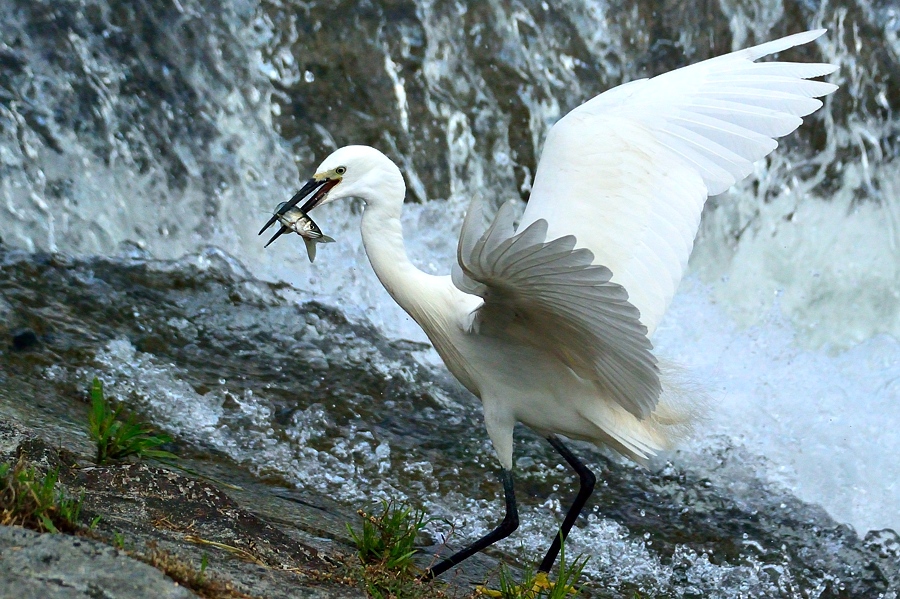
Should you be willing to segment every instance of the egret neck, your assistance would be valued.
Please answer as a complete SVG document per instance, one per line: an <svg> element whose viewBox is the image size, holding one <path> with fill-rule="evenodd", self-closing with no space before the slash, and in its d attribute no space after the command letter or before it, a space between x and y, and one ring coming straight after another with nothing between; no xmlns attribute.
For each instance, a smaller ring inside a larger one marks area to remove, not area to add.
<svg viewBox="0 0 900 599"><path fill-rule="evenodd" d="M390 295L421 327L449 369L469 391L480 397L479 387L472 375L472 366L460 350L459 339L454 338L453 332L458 330L456 320L460 315L469 313L482 302L480 298L465 294L453 286L449 276L434 276L421 271L409 260L404 243L400 218L405 189L401 176L399 185L374 197L363 195L366 204L361 223L362 239L373 270Z"/></svg>
<svg viewBox="0 0 900 599"><path fill-rule="evenodd" d="M425 273L412 264L406 252L400 219L405 191L402 177L398 170L399 185L385 186L381 193L362 196L366 203L361 224L362 239L370 262L377 276L392 298L418 323L428 332L427 316L430 312L422 305L431 303L432 294L428 293L439 285L439 278Z"/></svg>

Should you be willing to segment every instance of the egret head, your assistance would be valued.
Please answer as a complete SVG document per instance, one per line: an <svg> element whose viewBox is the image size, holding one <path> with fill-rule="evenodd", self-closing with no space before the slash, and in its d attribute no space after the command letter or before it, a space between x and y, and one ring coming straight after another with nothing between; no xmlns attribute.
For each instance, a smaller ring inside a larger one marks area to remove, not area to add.
<svg viewBox="0 0 900 599"><path fill-rule="evenodd" d="M396 195L399 188L401 199L405 190L401 173L394 163L377 149L367 146L345 146L335 151L324 160L318 168L312 180L333 180L338 177L339 182L318 197L315 202L309 205L310 210L319 205L336 200L351 197L361 198L369 204Z"/></svg>
<svg viewBox="0 0 900 599"><path fill-rule="evenodd" d="M346 146L335 151L322 162L311 179L287 202L282 205L263 230L275 222L278 216L283 214L301 202L301 211L306 213L323 204L336 200L351 197L361 198L369 205L377 203L398 203L398 208L402 205L405 189L402 175L396 165L377 149L367 146Z"/></svg>

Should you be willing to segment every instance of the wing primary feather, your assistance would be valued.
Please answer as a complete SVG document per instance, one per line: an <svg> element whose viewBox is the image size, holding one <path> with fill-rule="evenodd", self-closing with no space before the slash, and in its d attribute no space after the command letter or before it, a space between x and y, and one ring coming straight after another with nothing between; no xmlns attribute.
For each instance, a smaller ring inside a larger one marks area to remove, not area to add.
<svg viewBox="0 0 900 599"><path fill-rule="evenodd" d="M735 89L760 90L774 91L813 98L820 97L833 92L837 87L833 84L820 81L801 79L780 75L759 75L753 71L746 71L744 76L736 76L741 73L732 73L731 77L716 78L715 87L710 86L708 90L715 91L726 85Z"/></svg>
<svg viewBox="0 0 900 599"><path fill-rule="evenodd" d="M486 259L493 251L511 235L514 230L513 226L514 212L514 205L512 201L507 201L500 207L494 220L482 239L486 240L479 256L486 255L481 259Z"/></svg>
<svg viewBox="0 0 900 599"><path fill-rule="evenodd" d="M722 57L723 59L731 56L745 57L750 60L754 61L762 57L779 52L800 45L808 43L822 36L827 30L823 28L793 34L785 37L731 53Z"/></svg>
<svg viewBox="0 0 900 599"><path fill-rule="evenodd" d="M501 259L508 256L504 268L508 269L510 265L518 263L519 254L525 252L530 254L529 248L539 247L546 237L546 221L541 220L512 237L507 241L508 245L505 250L503 255L496 254L489 255L489 260L494 263L500 263Z"/></svg>
<svg viewBox="0 0 900 599"><path fill-rule="evenodd" d="M560 259L560 258L571 254L575 241L575 237L567 236L571 238L571 246L569 243L563 244L547 244L528 258L521 260L517 267L521 271L528 269L537 268Z"/></svg>
<svg viewBox="0 0 900 599"><path fill-rule="evenodd" d="M809 79L824 76L835 72L838 67L832 64L824 63L792 63L775 61L758 63L750 62L745 62L734 65L729 65L726 72L732 75L751 73L762 76L783 76L801 79Z"/></svg>
<svg viewBox="0 0 900 599"><path fill-rule="evenodd" d="M477 195L471 202L465 216L458 245L458 259L470 254L476 241L481 237L485 229L482 225L484 221L483 210L483 203Z"/></svg>
<svg viewBox="0 0 900 599"><path fill-rule="evenodd" d="M754 104L767 107L801 117L810 114L822 106L822 102L817 99L780 92L761 90L739 90L731 88L720 90L698 91L695 96L700 97L708 96L723 99L733 98L746 99L752 99Z"/></svg>
<svg viewBox="0 0 900 599"><path fill-rule="evenodd" d="M790 133L802 124L802 118L795 115L757 106L712 98L702 98L693 101L685 108L694 114L703 114L721 121L726 119L736 126L744 128L769 137L781 137Z"/></svg>
<svg viewBox="0 0 900 599"><path fill-rule="evenodd" d="M715 195L729 188L735 181L735 177L725 169L699 154L689 145L684 143L684 140L669 131L659 133L660 143L665 146L675 155L694 167L701 176L707 187L708 195Z"/></svg>
<svg viewBox="0 0 900 599"><path fill-rule="evenodd" d="M770 137L716 118L707 116L695 112L680 114L672 118L672 122L678 123L700 136L708 139L718 144L717 152L722 152L724 158L737 163L741 163L748 160L753 161L774 149L774 141Z"/></svg>

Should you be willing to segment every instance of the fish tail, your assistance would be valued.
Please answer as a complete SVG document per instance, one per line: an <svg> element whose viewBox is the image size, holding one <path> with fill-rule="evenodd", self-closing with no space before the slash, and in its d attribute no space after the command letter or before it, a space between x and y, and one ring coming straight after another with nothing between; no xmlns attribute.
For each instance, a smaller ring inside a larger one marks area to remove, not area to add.
<svg viewBox="0 0 900 599"><path fill-rule="evenodd" d="M310 239L303 236L303 240L306 246L307 251L310 262L313 263L315 259L316 255L316 240Z"/></svg>

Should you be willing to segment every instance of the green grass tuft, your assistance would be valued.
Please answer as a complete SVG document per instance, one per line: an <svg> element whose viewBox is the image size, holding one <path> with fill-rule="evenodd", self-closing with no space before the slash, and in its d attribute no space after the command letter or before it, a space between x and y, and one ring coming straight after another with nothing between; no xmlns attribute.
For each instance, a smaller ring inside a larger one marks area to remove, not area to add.
<svg viewBox="0 0 900 599"><path fill-rule="evenodd" d="M162 459L178 459L173 453L156 448L172 441L168 435L156 433L148 424L138 422L134 415L125 420L121 419L123 406L113 407L104 395L102 383L95 376L90 387L91 409L89 420L89 436L97 444L97 452L95 460L98 465L132 456Z"/></svg>
<svg viewBox="0 0 900 599"><path fill-rule="evenodd" d="M422 510L415 510L406 504L396 504L392 501L382 501L382 512L378 516L361 511L357 511L362 520L362 531L357 531L348 524L347 528L357 547L357 554L363 567L355 572L357 578L361 578L369 596L375 599L403 598L408 599L432 599L447 597L440 587L442 583L431 580L425 581L418 579L420 572L413 562L413 557L416 553L415 543L418 533L431 521Z"/></svg>
<svg viewBox="0 0 900 599"><path fill-rule="evenodd" d="M406 504L395 504L391 501L382 501L382 514L375 516L361 510L357 512L363 521L362 531L358 534L348 523L347 528L357 547L360 560L366 565L379 564L390 570L405 572L413 568L412 556L416 553L415 542L417 535L430 521L422 510L414 510Z"/></svg>
<svg viewBox="0 0 900 599"><path fill-rule="evenodd" d="M0 463L0 524L21 526L43 532L75 532L81 528L79 521L82 502L82 496L75 500L56 488L58 477L58 470L51 470L41 478L33 467L27 466L25 462L20 460L15 466L5 463Z"/></svg>
<svg viewBox="0 0 900 599"><path fill-rule="evenodd" d="M559 556L557 580L548 588L543 587L539 582L542 575L534 568L525 569L522 583L516 584L509 570L505 565L501 565L499 575L499 591L490 593L500 599L565 599L578 593L578 581L588 560L587 556L580 556L570 563L567 562L565 551L565 543L562 543Z"/></svg>
<svg viewBox="0 0 900 599"><path fill-rule="evenodd" d="M114 530L113 534L112 545L118 549L122 550L126 550L126 543L124 534Z"/></svg>

